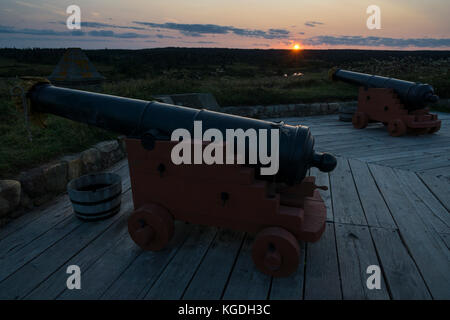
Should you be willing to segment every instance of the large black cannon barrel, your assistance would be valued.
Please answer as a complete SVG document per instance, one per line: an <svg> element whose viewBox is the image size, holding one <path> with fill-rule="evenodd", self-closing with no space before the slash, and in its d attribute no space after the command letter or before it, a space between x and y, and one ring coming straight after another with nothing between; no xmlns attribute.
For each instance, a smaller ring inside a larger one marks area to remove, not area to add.
<svg viewBox="0 0 450 320"><path fill-rule="evenodd" d="M420 109L426 107L428 103L434 103L438 101L439 97L435 95L433 87L427 84L417 83L391 78L383 77L339 69L331 69L331 75L332 79L369 88L389 88L395 91L404 105L410 110Z"/></svg>
<svg viewBox="0 0 450 320"><path fill-rule="evenodd" d="M291 184L301 182L311 166L327 172L333 170L336 165L336 160L332 155L324 153L315 153L314 148L314 140L308 127L302 126L293 126L232 115L205 110L199 110L185 107L146 101L57 87L47 84L38 84L33 87L28 94L31 104L31 110L61 116L76 121L89 124L133 137L142 138L150 135L166 137L170 138L173 131L180 128L188 129L192 136L194 132L194 121L202 121L203 130L214 128L220 130L225 137L226 129L279 129L279 170L275 180ZM270 150L270 134L268 134L269 145L268 150Z"/></svg>

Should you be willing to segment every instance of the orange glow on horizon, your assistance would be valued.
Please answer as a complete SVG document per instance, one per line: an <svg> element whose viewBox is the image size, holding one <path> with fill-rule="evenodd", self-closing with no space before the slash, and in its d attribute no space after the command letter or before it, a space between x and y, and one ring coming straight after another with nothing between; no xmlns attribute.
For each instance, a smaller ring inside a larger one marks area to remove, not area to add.
<svg viewBox="0 0 450 320"><path fill-rule="evenodd" d="M297 51L301 50L301 48L300 44L296 44L293 46L293 50Z"/></svg>

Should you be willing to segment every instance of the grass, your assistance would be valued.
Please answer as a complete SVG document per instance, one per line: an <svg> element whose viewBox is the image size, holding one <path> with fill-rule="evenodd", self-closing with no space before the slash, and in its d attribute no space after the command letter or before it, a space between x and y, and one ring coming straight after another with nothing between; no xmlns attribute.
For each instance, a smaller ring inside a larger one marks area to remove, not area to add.
<svg viewBox="0 0 450 320"><path fill-rule="evenodd" d="M88 148L97 142L115 138L117 135L106 131L53 116L49 116L47 120L47 127L43 129L37 127L31 126L33 142L29 141L22 114L16 111L12 103L3 99L0 102L0 178L12 178L22 169L33 167L66 154L78 152Z"/></svg>
<svg viewBox="0 0 450 320"><path fill-rule="evenodd" d="M188 77L179 79L166 75L153 78L124 80L105 84L101 92L140 99L151 99L153 95L172 93L208 92L213 94L220 106L255 105L262 105L332 101L337 101L355 99L357 88L341 83L333 83L326 78L323 72L309 73L302 77L288 77L272 76L245 78L236 76L208 77L200 79L193 79Z"/></svg>
<svg viewBox="0 0 450 320"><path fill-rule="evenodd" d="M342 83L328 81L328 71L330 62L319 60L304 61L300 65L284 64L255 64L233 61L229 63L211 63L202 66L184 65L159 69L155 65L138 68L126 59L110 54L109 59L95 62L97 69L109 79L101 87L89 90L138 99L151 100L154 95L179 93L208 92L214 94L220 106L261 105L356 100L358 88ZM22 114L16 111L9 97L9 89L14 82L11 78L17 75L49 75L55 66L50 61L46 64L31 63L0 57L0 101L0 178L12 178L21 170L39 165L69 153L79 152L100 141L115 138L117 134L49 115L46 129L32 127L33 142L29 142ZM388 56L384 59L370 59L339 64L344 69L376 74L432 84L441 98L450 98L450 57L440 57L433 59L418 56L392 57ZM449 106L436 106L435 110L449 112ZM303 73L301 77L292 75L299 72ZM180 59L172 59L178 64Z"/></svg>

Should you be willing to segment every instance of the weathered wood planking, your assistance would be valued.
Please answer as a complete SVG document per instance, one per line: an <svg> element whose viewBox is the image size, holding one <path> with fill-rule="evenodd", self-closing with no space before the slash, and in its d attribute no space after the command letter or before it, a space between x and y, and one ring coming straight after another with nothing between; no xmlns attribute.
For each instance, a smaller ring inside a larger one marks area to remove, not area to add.
<svg viewBox="0 0 450 320"><path fill-rule="evenodd" d="M407 151L391 151L387 153L383 153L376 155L364 156L358 157L359 160L367 162L374 163L383 164L388 162L385 161L392 160L402 158L407 158L405 157L412 158L419 157L423 155L432 154L438 154L443 152L447 152L448 149L441 146L436 147L418 148L413 150L409 147Z"/></svg>
<svg viewBox="0 0 450 320"><path fill-rule="evenodd" d="M208 250L186 291L183 296L183 299L193 300L200 299L205 300L220 299L225 288L233 267L235 260L236 260L244 238L245 233L226 229L221 229Z"/></svg>
<svg viewBox="0 0 450 320"><path fill-rule="evenodd" d="M426 174L418 174L421 179L427 186L430 190L439 200L443 205L446 209L450 211L450 195L449 197L450 189L450 182L440 178Z"/></svg>
<svg viewBox="0 0 450 320"><path fill-rule="evenodd" d="M412 204L416 207L416 211L420 216L424 224L428 224L432 226L436 232L443 233L450 233L450 215L448 211L434 196L418 177L414 172L407 171L396 169L394 169L395 173L403 187L407 196Z"/></svg>
<svg viewBox="0 0 450 320"><path fill-rule="evenodd" d="M57 225L52 229L46 232L33 241L10 254L9 253L2 257L0 257L0 282L4 281L7 277L43 252L70 233L83 223L72 215Z"/></svg>
<svg viewBox="0 0 450 320"><path fill-rule="evenodd" d="M409 255L407 248L403 244L396 230L389 230L381 228L370 228L375 245L389 289L393 299L407 300L417 300L432 299L418 269L413 260Z"/></svg>
<svg viewBox="0 0 450 320"><path fill-rule="evenodd" d="M331 134L329 135L325 135L317 137L314 137L317 146L322 149L327 149L327 147L333 148L337 148L339 146L345 146L358 144L362 144L370 142L371 144L375 144L382 143L375 139L365 136L361 136L355 137L353 134L338 136Z"/></svg>
<svg viewBox="0 0 450 320"><path fill-rule="evenodd" d="M268 298L271 281L271 277L261 273L256 268L253 263L251 250L254 239L254 237L247 234L237 260L233 269L231 276L224 292L223 299L230 300L262 300Z"/></svg>
<svg viewBox="0 0 450 320"><path fill-rule="evenodd" d="M383 227L388 228L395 228L397 227L382 196L379 191L368 168L366 163L356 160L349 159L349 162L353 177L366 218L369 226Z"/></svg>
<svg viewBox="0 0 450 320"><path fill-rule="evenodd" d="M327 210L327 221L334 221L333 214L331 196L331 191L329 178L329 174L327 173L322 172L316 168L311 168L310 171L310 175L315 176L316 178L316 185L320 186L324 186L328 187L328 190L319 190L321 196L325 203Z"/></svg>
<svg viewBox="0 0 450 320"><path fill-rule="evenodd" d="M273 278L269 298L271 300L299 300L303 299L305 272L306 246L303 241L300 245L301 252L300 259L300 263L297 271L292 275L288 277L280 278Z"/></svg>
<svg viewBox="0 0 450 320"><path fill-rule="evenodd" d="M49 248L84 223L72 215L72 209L70 204L64 208L63 212L58 212L54 213L49 211L41 218L36 219L25 227L8 236L1 241L6 243L3 247L8 250L0 257L0 281L4 280L7 276ZM129 177L123 169L123 164L118 170L124 177L123 182L125 185L124 192L129 191L129 201L131 201L131 195Z"/></svg>
<svg viewBox="0 0 450 320"><path fill-rule="evenodd" d="M117 239L126 234L127 230L127 216L123 214L118 220L113 222L112 226L95 239L87 246L69 260L63 264L47 278L42 282L31 292L25 296L25 299L35 300L50 299L55 299L66 289L66 282L69 275L66 272L68 266L73 265L78 265L82 273L90 267L93 263L116 243ZM38 277L42 277L41 273Z"/></svg>
<svg viewBox="0 0 450 320"><path fill-rule="evenodd" d="M9 256L11 256L40 237L46 232L50 230L65 220L72 216L73 211L70 204L62 208L58 207L54 214L49 212L38 218L28 225L27 226L17 230L0 241L0 260Z"/></svg>
<svg viewBox="0 0 450 320"><path fill-rule="evenodd" d="M406 164L396 165L395 167L409 170L414 171L418 171L429 170L444 167L450 165L450 151L447 150L441 154L437 154L433 155L425 156L418 158L414 162Z"/></svg>
<svg viewBox="0 0 450 320"><path fill-rule="evenodd" d="M441 237L445 243L448 248L450 249L450 234L440 234Z"/></svg>
<svg viewBox="0 0 450 320"><path fill-rule="evenodd" d="M304 299L309 300L338 300L342 299L342 295L339 270L338 260L336 248L336 242L334 224L330 223L327 223L326 229L320 241L306 244L305 281Z"/></svg>
<svg viewBox="0 0 450 320"><path fill-rule="evenodd" d="M170 242L167 247L160 251L156 252L142 252L131 264L114 282L101 297L101 299L118 299L125 300L142 298L143 296L159 277L176 254L194 227L178 220L175 224L175 233L173 238Z"/></svg>
<svg viewBox="0 0 450 320"><path fill-rule="evenodd" d="M368 162L400 168L415 170L417 165L430 165L434 168L432 164L435 160L450 153L450 149L445 149L441 147L437 149L431 148L425 148L419 151L410 152L394 158L391 154L391 159L387 159L378 161L373 161L372 159ZM427 169L426 167L422 169Z"/></svg>
<svg viewBox="0 0 450 320"><path fill-rule="evenodd" d="M368 289L367 284L367 279L371 276L367 272L368 267L373 265L380 266L368 227L356 226L341 224L335 224L336 240L341 279L343 299L356 299L360 300L373 299L389 299L388 291L383 277L381 274L381 289L373 290Z"/></svg>
<svg viewBox="0 0 450 320"><path fill-rule="evenodd" d="M181 299L193 276L217 233L217 228L198 226L194 226L194 230L187 239L161 275L146 294L144 298L154 300Z"/></svg>
<svg viewBox="0 0 450 320"><path fill-rule="evenodd" d="M111 226L116 221L120 219L123 212L110 219L103 221L85 223L81 225L30 262L26 264L5 280L0 283L0 298L22 298L51 275L69 260L76 253L81 250ZM59 276L63 278L62 282L57 283L60 290L66 288L65 280L68 276L64 270L60 270ZM131 192L127 192L128 197L131 201ZM131 206L123 210L125 211L130 210Z"/></svg>
<svg viewBox="0 0 450 320"><path fill-rule="evenodd" d="M330 173L330 181L332 193L333 212L334 220L335 222L356 224L361 225L367 225L367 221L360 203L358 194L357 193L350 168L347 159L338 157L338 163L336 169Z"/></svg>
<svg viewBox="0 0 450 320"><path fill-rule="evenodd" d="M418 171L419 173L434 176L440 178L441 178L446 181L450 184L450 166L444 166L446 167L442 167L433 169L422 170Z"/></svg>
<svg viewBox="0 0 450 320"><path fill-rule="evenodd" d="M368 165L380 190L384 197L399 228L399 232L414 260L418 266L425 281L434 299L450 299L450 272L450 255L448 249L439 235L427 225L423 224L422 220L416 211L416 208L410 202L402 187L402 185L397 179L394 171L392 168L375 165Z"/></svg>
<svg viewBox="0 0 450 320"><path fill-rule="evenodd" d="M123 236L117 239L115 244L107 251L103 255L97 259L95 263L82 273L82 290L69 290L66 288L56 299L65 300L81 299L88 300L99 299L104 293L113 283L119 276L132 262L138 255L142 253L141 249L137 247L128 234L124 234Z"/></svg>
<svg viewBox="0 0 450 320"><path fill-rule="evenodd" d="M374 156L382 154L386 154L398 152L407 151L412 149L420 149L424 150L428 148L432 148L442 144L448 146L450 139L447 138L443 141L424 141L420 143L416 143L415 141L410 141L406 140L401 144L397 144L397 145L392 142L381 144L369 145L371 144L363 145L350 145L346 148L333 148L331 144L327 149L329 152L333 152L339 155L344 156L348 158L354 158ZM394 139L391 136L390 139Z"/></svg>
<svg viewBox="0 0 450 320"><path fill-rule="evenodd" d="M71 205L67 194L58 197L49 203L41 207L36 208L18 218L13 220L4 226L0 228L0 245L2 249L7 246L4 241L7 237L14 236L18 239L16 234L22 229L30 226L33 222L37 226L42 228L49 225L49 229L53 225L61 221L65 217L61 217L61 212L70 207ZM14 243L18 240L8 240ZM23 234L18 238L22 238ZM30 233L33 233L30 228Z"/></svg>

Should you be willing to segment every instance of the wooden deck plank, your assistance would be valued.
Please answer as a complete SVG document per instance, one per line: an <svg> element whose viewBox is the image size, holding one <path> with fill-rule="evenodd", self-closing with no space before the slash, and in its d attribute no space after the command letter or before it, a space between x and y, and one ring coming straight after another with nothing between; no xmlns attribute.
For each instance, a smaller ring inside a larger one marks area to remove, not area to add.
<svg viewBox="0 0 450 320"><path fill-rule="evenodd" d="M440 235L447 247L448 248L450 249L450 234L440 234Z"/></svg>
<svg viewBox="0 0 450 320"><path fill-rule="evenodd" d="M447 152L448 149L442 146L430 148L422 148L411 150L411 148L405 151L392 151L388 153L366 156L358 157L359 160L372 163L377 163L381 164L386 163L385 161L391 160L408 157L413 158L418 157L423 155L436 154L444 152Z"/></svg>
<svg viewBox="0 0 450 320"><path fill-rule="evenodd" d="M301 242L300 245L301 250L300 263L298 268L296 272L292 275L288 277L280 278L273 278L269 296L269 300L302 300L303 298L305 271L306 246L304 242Z"/></svg>
<svg viewBox="0 0 450 320"><path fill-rule="evenodd" d="M370 275L367 272L367 268L372 265L380 266L368 227L356 226L341 224L335 224L336 234L336 239L339 265L340 269L343 298L355 300L378 299L389 299L389 295L383 275L381 281L381 289L376 289L370 290L367 286L367 280Z"/></svg>
<svg viewBox="0 0 450 320"><path fill-rule="evenodd" d="M98 259L96 261L93 265L82 273L82 290L68 290L67 288L56 298L62 300L72 300L77 299L90 300L99 299L120 275L142 251L132 240L128 234L124 234L123 236L116 239L116 243Z"/></svg>
<svg viewBox="0 0 450 320"><path fill-rule="evenodd" d="M450 299L450 292L448 289L450 286L450 255L448 249L443 242L439 235L422 222L413 204L411 204L400 183L396 178L395 172L392 168L375 165L368 165L382 194L399 228L399 231L414 260L418 266L425 281L434 299Z"/></svg>
<svg viewBox="0 0 450 320"><path fill-rule="evenodd" d="M397 228L397 227L373 179L366 163L356 160L350 159L349 162L352 173L362 206L369 226L392 228Z"/></svg>
<svg viewBox="0 0 450 320"><path fill-rule="evenodd" d="M46 210L46 214L30 223L1 241L5 243L1 246L6 250L0 257L0 281L4 280L7 276L23 266L26 263L45 251L62 238L69 234L79 226L84 223L72 215L72 208L70 202L67 206L63 206L64 210L60 211L54 211L61 207L59 201L56 206L52 208L50 207ZM122 181L124 185L123 193L130 189L130 179L127 175L128 166L124 166L128 163L124 162L121 166L117 166L117 173L125 177Z"/></svg>
<svg viewBox="0 0 450 320"><path fill-rule="evenodd" d="M254 265L252 258L251 250L254 239L252 235L247 234L228 283L223 296L223 299L228 300L264 300L268 298L271 281L271 277L259 272Z"/></svg>
<svg viewBox="0 0 450 320"><path fill-rule="evenodd" d="M70 202L69 204L66 198L66 206L57 206L53 212L47 212L42 216L36 219L25 227L21 228L0 241L0 258L10 256L32 242L36 240L41 236L65 220L72 216L73 212Z"/></svg>
<svg viewBox="0 0 450 320"><path fill-rule="evenodd" d="M160 251L156 252L142 252L120 276L114 282L101 297L101 299L116 300L122 300L137 299L141 298L144 291L152 286L178 251L194 227L178 220L175 224L175 233L173 238L170 242L167 247Z"/></svg>
<svg viewBox="0 0 450 320"><path fill-rule="evenodd" d="M339 155L346 156L344 157L358 159L361 157L369 157L373 156L391 154L411 150L411 149L420 150L434 149L436 146L436 144L430 144L430 142L425 142L421 144L411 144L405 143L404 145L390 146L387 145L374 147L356 146L352 148L344 149L338 149L330 148L329 152L333 152ZM450 141L447 141L446 144L450 143Z"/></svg>
<svg viewBox="0 0 450 320"><path fill-rule="evenodd" d="M450 198L449 193L450 187L450 183L444 179L433 176L426 174L418 174L421 179L434 195L442 204L446 209L450 211Z"/></svg>
<svg viewBox="0 0 450 320"><path fill-rule="evenodd" d="M407 249L403 244L397 231L380 228L370 228L373 240L380 259L383 271L393 299L406 300L427 300L432 298L422 278L418 269L413 260L409 255Z"/></svg>
<svg viewBox="0 0 450 320"><path fill-rule="evenodd" d="M386 160L378 161L369 161L369 162L393 167L402 168L402 167L406 169L415 170L418 165L430 164L430 161L438 160L443 157L450 152L450 149L442 148L426 148L414 151L416 153L410 152L409 154L405 154L400 157L397 157Z"/></svg>
<svg viewBox="0 0 450 320"><path fill-rule="evenodd" d="M450 233L450 215L447 209L442 206L442 205L417 176L414 172L396 169L394 169L395 173L403 187L407 196L412 204L416 207L416 211L422 219L423 223L432 226L436 232L443 233Z"/></svg>
<svg viewBox="0 0 450 320"><path fill-rule="evenodd" d="M310 175L315 176L316 178L316 185L320 186L324 186L328 187L328 190L319 190L321 196L325 203L327 210L327 221L334 221L332 206L331 196L331 192L329 174L324 172L322 172L316 168L311 168L310 171Z"/></svg>
<svg viewBox="0 0 450 320"><path fill-rule="evenodd" d="M93 263L116 243L117 239L126 234L127 230L127 216L123 214L118 220L113 222L112 226L109 228L97 238L92 241L88 246L84 248L69 260L61 265L58 270L54 272L29 293L25 298L31 300L55 299L63 292L66 287L66 281L69 275L66 272L68 266L73 265L78 265L82 273L88 269Z"/></svg>
<svg viewBox="0 0 450 320"><path fill-rule="evenodd" d="M438 168L448 166L450 163L450 150L446 150L439 154L429 155L417 158L414 162L406 163L396 166L397 168L401 168L412 171L419 171Z"/></svg>
<svg viewBox="0 0 450 320"><path fill-rule="evenodd" d="M208 250L192 280L183 296L183 299L194 300L209 300L213 299L217 300L221 298L235 261L239 253L245 234L242 232L225 229L221 229Z"/></svg>
<svg viewBox="0 0 450 320"><path fill-rule="evenodd" d="M314 137L316 144L321 147L331 146L335 147L339 145L347 145L352 143L355 145L362 143L366 143L369 141L372 143L376 143L378 142L376 138L369 137L363 136L359 136L355 137L353 134L343 135L337 136L331 131L329 135L325 135Z"/></svg>
<svg viewBox="0 0 450 320"><path fill-rule="evenodd" d="M339 270L338 260L336 248L336 242L334 224L328 222L326 229L320 241L313 243L306 243L306 250L305 280L304 300L338 300L342 299L342 295Z"/></svg>
<svg viewBox="0 0 450 320"><path fill-rule="evenodd" d="M13 220L4 226L0 228L0 246L4 247L2 246L6 243L2 240L17 233L20 230L34 222L38 225L46 226L52 222L44 222L51 217L47 217L52 214L60 216L60 212L64 210L65 208L70 207L70 203L68 200L68 195L64 194L59 196L52 201L47 204L40 207L36 208ZM57 223L62 220L58 220ZM46 230L42 231L45 232Z"/></svg>
<svg viewBox="0 0 450 320"><path fill-rule="evenodd" d="M412 149L421 150L419 149L435 148L441 146L448 146L450 142L450 137L434 137L437 139L420 139L412 137L403 137L399 139L395 139L389 136L388 135L381 145L380 142L369 143L362 145L350 145L346 147L339 147L333 148L332 144L328 145L329 150L339 155L352 158L364 157L395 152L407 151Z"/></svg>
<svg viewBox="0 0 450 320"><path fill-rule="evenodd" d="M217 233L217 228L199 226L195 226L193 231L161 275L147 293L144 298L154 300L181 299L185 291L208 249Z"/></svg>
<svg viewBox="0 0 450 320"><path fill-rule="evenodd" d="M360 202L347 159L339 157L337 157L338 163L336 169L330 173L330 181L332 193L332 200L334 220L335 222L344 223L348 223L360 225L367 225L367 221L362 208Z"/></svg>
<svg viewBox="0 0 450 320"><path fill-rule="evenodd" d="M447 167L443 167L432 169L422 170L418 171L418 173L428 175L434 176L438 178L441 178L450 183L450 166L445 166Z"/></svg>
<svg viewBox="0 0 450 320"><path fill-rule="evenodd" d="M15 299L22 298L53 273L57 270L81 250L106 230L123 215L123 210L122 213L117 215L112 218L105 221L101 221L82 224L37 257L25 265L4 281L0 283L0 299L3 298ZM68 276L64 270L60 270L60 275L64 275L65 279L59 283L60 290L65 288L65 280ZM125 195L125 199L128 196L129 203L131 203L131 191ZM126 211L131 209L131 204L123 209Z"/></svg>
<svg viewBox="0 0 450 320"><path fill-rule="evenodd" d="M0 257L0 282L5 280L10 275L43 252L49 248L55 243L70 233L83 223L72 215L57 225L52 229L48 231L33 241L18 250Z"/></svg>

